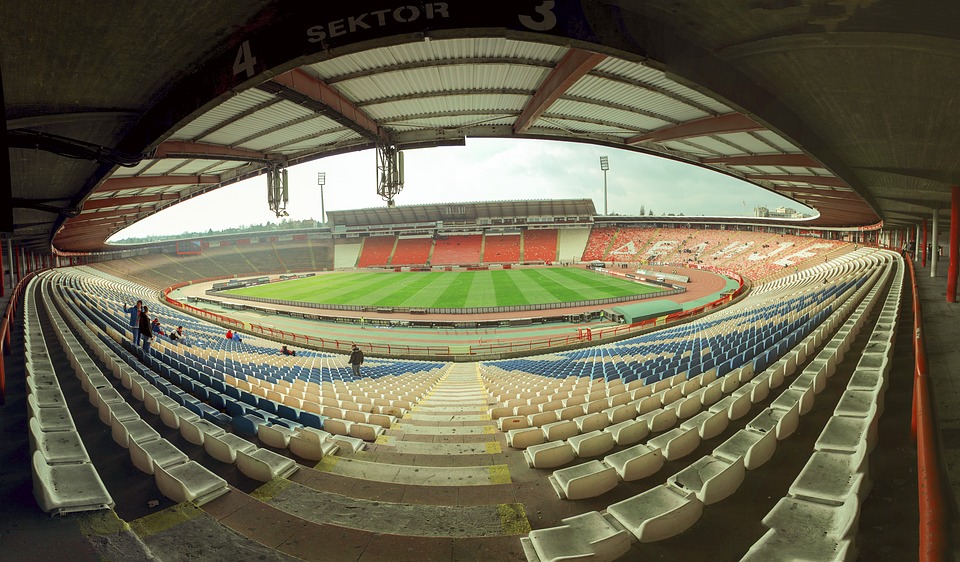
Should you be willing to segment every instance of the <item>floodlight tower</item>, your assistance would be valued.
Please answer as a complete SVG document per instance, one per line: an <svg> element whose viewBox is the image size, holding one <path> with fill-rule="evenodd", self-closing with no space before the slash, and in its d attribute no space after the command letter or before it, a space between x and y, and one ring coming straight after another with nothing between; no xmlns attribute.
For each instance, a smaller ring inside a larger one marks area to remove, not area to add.
<svg viewBox="0 0 960 562"><path fill-rule="evenodd" d="M323 190L325 183L325 172L318 172L318 184L320 188L321 215L321 224L325 225L326 223L324 203L324 199Z"/></svg>
<svg viewBox="0 0 960 562"><path fill-rule="evenodd" d="M604 176L604 215L608 215L607 194L607 172L609 169L609 162L607 156L600 156L600 167L603 172Z"/></svg>

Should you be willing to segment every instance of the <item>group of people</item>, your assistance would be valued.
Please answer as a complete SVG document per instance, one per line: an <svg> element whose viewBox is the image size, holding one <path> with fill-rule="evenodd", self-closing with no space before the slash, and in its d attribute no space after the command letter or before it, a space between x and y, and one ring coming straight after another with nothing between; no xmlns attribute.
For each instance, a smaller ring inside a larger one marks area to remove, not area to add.
<svg viewBox="0 0 960 562"><path fill-rule="evenodd" d="M172 341L182 341L184 336L182 326L178 326L173 332L172 330L168 336L163 329L158 318L155 316L151 322L148 307L143 304L142 300L138 300L135 305L128 308L124 307L124 311L130 315L130 326L133 337L133 342L134 346L139 346L148 353L151 341L154 337L167 336Z"/></svg>
<svg viewBox="0 0 960 562"><path fill-rule="evenodd" d="M143 304L142 300L138 300L135 305L128 308L124 306L124 311L130 315L130 326L133 337L133 346L140 346L144 352L148 352L153 338L167 335L164 331L157 317L150 319L148 307ZM360 367L364 361L364 354L355 343L348 360L355 376L360 376ZM183 326L179 326L167 336L172 341L183 341ZM225 339L237 342L243 342L238 332L228 329L225 334ZM295 356L296 352L283 345L281 351L283 355Z"/></svg>

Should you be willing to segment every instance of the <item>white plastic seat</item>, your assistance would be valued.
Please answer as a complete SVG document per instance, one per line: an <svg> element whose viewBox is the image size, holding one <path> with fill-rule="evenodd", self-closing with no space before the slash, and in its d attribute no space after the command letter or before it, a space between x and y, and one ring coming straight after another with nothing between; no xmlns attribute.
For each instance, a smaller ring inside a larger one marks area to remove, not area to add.
<svg viewBox="0 0 960 562"><path fill-rule="evenodd" d="M41 430L45 432L50 431L77 431L69 410L66 406L46 407L37 406L35 395L27 395L28 409L28 413L31 418L37 419Z"/></svg>
<svg viewBox="0 0 960 562"><path fill-rule="evenodd" d="M335 453L339 448L330 434L324 431L311 428L302 428L289 438L289 447L291 452L302 458L317 461L322 460L324 456Z"/></svg>
<svg viewBox="0 0 960 562"><path fill-rule="evenodd" d="M554 410L549 410L551 411L539 412L528 415L528 425L531 427L540 427L559 420L559 416L558 412Z"/></svg>
<svg viewBox="0 0 960 562"><path fill-rule="evenodd" d="M743 560L756 561L816 560L837 561L856 561L857 553L855 537L859 519L860 501L854 496L850 496L841 505L830 505L789 497L782 498L764 518L762 522L770 528L749 550Z"/></svg>
<svg viewBox="0 0 960 562"><path fill-rule="evenodd" d="M866 418L833 416L828 420L816 442L814 448L818 451L830 451L850 453L854 453L859 450L862 442L866 443L869 452L877 442L876 415L875 409L872 416Z"/></svg>
<svg viewBox="0 0 960 562"><path fill-rule="evenodd" d="M190 458L166 439L161 438L140 443L134 440L129 440L129 451L132 464L146 474L154 474L156 465L166 468L186 463Z"/></svg>
<svg viewBox="0 0 960 562"><path fill-rule="evenodd" d="M709 407L718 401L723 397L722 386L723 380L718 380L704 387L700 396L701 404L705 407Z"/></svg>
<svg viewBox="0 0 960 562"><path fill-rule="evenodd" d="M277 424L260 424L258 427L258 439L264 444L271 447L280 448L288 448L291 437L298 432L285 426Z"/></svg>
<svg viewBox="0 0 960 562"><path fill-rule="evenodd" d="M558 411L559 419L565 421L574 419L586 413L585 405L581 403L582 404L571 404L563 408Z"/></svg>
<svg viewBox="0 0 960 562"><path fill-rule="evenodd" d="M530 426L527 416L506 416L508 417L503 417L497 420L499 429L504 433L513 429L522 429Z"/></svg>
<svg viewBox="0 0 960 562"><path fill-rule="evenodd" d="M789 494L795 497L835 505L844 504L851 495L862 500L870 490L869 466L865 444L856 453L844 453L815 451L792 484L789 489Z"/></svg>
<svg viewBox="0 0 960 562"><path fill-rule="evenodd" d="M746 469L752 470L766 463L773 455L776 449L776 436L774 432L761 433L750 429L740 430L714 449L713 455L730 463L742 458Z"/></svg>
<svg viewBox="0 0 960 562"><path fill-rule="evenodd" d="M200 419L193 421L181 418L179 430L184 439L193 444L203 446L206 435L221 436L227 432L222 428L217 426L206 420Z"/></svg>
<svg viewBox="0 0 960 562"><path fill-rule="evenodd" d="M762 411L752 420L747 424L747 428L762 432L774 432L778 441L782 440L794 433L799 423L799 415L800 405L799 401L794 403L793 407L788 410L783 410L767 408Z"/></svg>
<svg viewBox="0 0 960 562"><path fill-rule="evenodd" d="M671 461L681 458L689 454L699 446L700 442L700 437L696 427L687 429L675 428L663 434L653 438L648 441L648 446L660 448L663 452L664 458Z"/></svg>
<svg viewBox="0 0 960 562"><path fill-rule="evenodd" d="M144 394L144 405L149 412L156 415L160 415L160 404L166 405L166 407L171 408L178 405L177 402L168 396L164 395L158 388L155 392L148 392Z"/></svg>
<svg viewBox="0 0 960 562"><path fill-rule="evenodd" d="M101 402L98 413L101 421L107 425L111 425L113 419L117 419L122 422L127 422L141 419L139 414L126 402L122 400L118 402Z"/></svg>
<svg viewBox="0 0 960 562"><path fill-rule="evenodd" d="M225 481L195 461L189 461L185 463L165 468L155 463L154 475L157 485L163 495L177 503L191 501L198 505L202 505L230 491Z"/></svg>
<svg viewBox="0 0 960 562"><path fill-rule="evenodd" d="M332 435L329 440L338 447L337 448L345 451L356 452L363 450L365 446L365 442L361 439L344 435Z"/></svg>
<svg viewBox="0 0 960 562"><path fill-rule="evenodd" d="M580 433L586 433L603 429L609 425L609 417L601 411L580 416L574 419Z"/></svg>
<svg viewBox="0 0 960 562"><path fill-rule="evenodd" d="M557 470L547 478L560 498L573 500L597 497L613 489L618 483L617 473L613 467L608 467L596 460L592 460L585 463Z"/></svg>
<svg viewBox="0 0 960 562"><path fill-rule="evenodd" d="M667 481L678 488L695 493L697 497L705 506L721 501L735 492L744 479L745 473L743 458L736 459L731 462L722 459L707 455L670 477Z"/></svg>
<svg viewBox="0 0 960 562"><path fill-rule="evenodd" d="M813 388L809 388L801 390L789 388L785 390L769 405L771 409L787 411L793 408L795 404L799 404L799 415L803 416L812 409L814 402L814 395Z"/></svg>
<svg viewBox="0 0 960 562"><path fill-rule="evenodd" d="M40 452L47 464L82 463L89 463L90 459L77 431L66 431L44 432L40 429L39 421L35 418L29 418L29 437L32 450Z"/></svg>
<svg viewBox="0 0 960 562"><path fill-rule="evenodd" d="M650 432L655 433L663 431L676 425L678 421L677 415L675 410L671 408L661 408L642 415L635 419L645 422L648 425Z"/></svg>
<svg viewBox="0 0 960 562"><path fill-rule="evenodd" d="M239 470L245 475L258 481L267 482L276 478L285 478L291 475L299 469L299 465L294 460L262 448L257 448L251 452L243 451L237 451L236 462Z"/></svg>
<svg viewBox="0 0 960 562"><path fill-rule="evenodd" d="M640 444L606 456L603 462L615 469L622 480L631 481L642 479L655 473L665 464L661 449Z"/></svg>
<svg viewBox="0 0 960 562"><path fill-rule="evenodd" d="M679 420L685 420L695 415L701 410L702 406L701 400L699 394L694 394L696 395L686 396L678 400L672 404Z"/></svg>
<svg viewBox="0 0 960 562"><path fill-rule="evenodd" d="M544 432L539 428L535 427L534 428L516 429L507 432L507 442L509 446L519 449L524 449L532 445L542 444L545 440Z"/></svg>
<svg viewBox="0 0 960 562"><path fill-rule="evenodd" d="M35 451L32 458L33 470L33 493L38 504L44 512L59 515L66 513L107 509L114 507L114 502L93 465L88 463L53 465L48 464L40 451Z"/></svg>
<svg viewBox="0 0 960 562"><path fill-rule="evenodd" d="M790 497L781 498L778 502L763 519L763 523L769 528L787 532L796 536L804 541L816 541L823 538L829 538L835 541L854 538L859 521L860 501L856 496L851 495L841 505L831 505Z"/></svg>
<svg viewBox="0 0 960 562"><path fill-rule="evenodd" d="M635 407L639 415L643 415L662 408L663 404L662 404L659 396L648 395L644 397L637 399L630 403Z"/></svg>
<svg viewBox="0 0 960 562"><path fill-rule="evenodd" d="M538 445L534 445L524 450L524 456L527 461L528 465L534 468L555 468L566 464L572 461L575 457L575 452L572 446L568 443L564 441L553 441Z"/></svg>
<svg viewBox="0 0 960 562"><path fill-rule="evenodd" d="M349 435L356 438L369 442L374 442L380 435L384 433L384 428L378 425L367 423L353 423L349 429Z"/></svg>
<svg viewBox="0 0 960 562"><path fill-rule="evenodd" d="M690 528L700 517L703 511L703 503L691 492L685 492L667 484L657 486L647 491L622 501L610 505L606 512L611 515L642 543L654 542L675 536Z"/></svg>
<svg viewBox="0 0 960 562"><path fill-rule="evenodd" d="M239 451L248 452L253 451L256 447L253 443L236 435L229 433L225 433L219 436L206 435L203 445L206 452L213 458L222 462L232 464L236 462L236 456Z"/></svg>
<svg viewBox="0 0 960 562"><path fill-rule="evenodd" d="M622 404L604 410L603 413L607 415L609 424L615 424L632 419L637 415L636 408L628 404Z"/></svg>
<svg viewBox="0 0 960 562"><path fill-rule="evenodd" d="M606 427L603 431L611 434L618 446L630 445L641 442L650 432L647 422L642 420L632 419Z"/></svg>
<svg viewBox="0 0 960 562"><path fill-rule="evenodd" d="M343 435L348 436L351 434L350 429L353 423L346 420L328 417L323 424L325 430L330 433L336 435Z"/></svg>
<svg viewBox="0 0 960 562"><path fill-rule="evenodd" d="M713 438L722 433L727 427L729 423L726 410L722 410L717 412L703 411L680 424L680 429L696 428L702 440Z"/></svg>
<svg viewBox="0 0 960 562"><path fill-rule="evenodd" d="M172 405L161 402L159 404L159 412L161 420L166 426L175 429L179 429L180 419L185 419L189 421L195 421L199 420L199 416L194 412L176 403Z"/></svg>
<svg viewBox="0 0 960 562"><path fill-rule="evenodd" d="M609 522L603 515L594 511L561 520L563 525L552 528L531 531L528 536L520 539L528 559L543 562L561 562L594 560L601 561L618 559L630 550L631 540L628 532L618 528Z"/></svg>
<svg viewBox="0 0 960 562"><path fill-rule="evenodd" d="M541 428L547 441L558 441L567 439L579 433L579 429L575 421L571 420L565 421L557 421L546 425Z"/></svg>
<svg viewBox="0 0 960 562"><path fill-rule="evenodd" d="M614 448L615 444L613 437L610 433L603 432L599 430L595 430L588 433L571 437L567 441L574 449L578 457L583 458L595 457L606 453Z"/></svg>
<svg viewBox="0 0 960 562"><path fill-rule="evenodd" d="M111 426L111 432L113 440L119 445L125 448L129 448L130 441L144 442L159 438L160 436L152 426L138 417L135 420L123 421L113 416Z"/></svg>

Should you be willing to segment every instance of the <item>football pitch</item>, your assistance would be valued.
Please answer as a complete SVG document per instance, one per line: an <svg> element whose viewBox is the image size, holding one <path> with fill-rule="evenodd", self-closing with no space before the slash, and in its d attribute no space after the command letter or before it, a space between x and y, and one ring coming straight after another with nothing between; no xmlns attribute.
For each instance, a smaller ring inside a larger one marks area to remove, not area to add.
<svg viewBox="0 0 960 562"><path fill-rule="evenodd" d="M388 307L433 308L472 308L573 302L652 293L660 289L638 283L577 268L531 268L523 269L448 272L358 272L327 274L232 290L225 293L312 303Z"/></svg>

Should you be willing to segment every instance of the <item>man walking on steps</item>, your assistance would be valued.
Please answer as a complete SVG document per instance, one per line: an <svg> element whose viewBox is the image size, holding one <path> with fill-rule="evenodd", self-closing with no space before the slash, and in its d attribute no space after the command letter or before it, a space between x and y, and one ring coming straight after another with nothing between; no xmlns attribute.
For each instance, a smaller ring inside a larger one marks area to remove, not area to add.
<svg viewBox="0 0 960 562"><path fill-rule="evenodd" d="M364 358L363 354L356 344L354 344L350 355L348 363L352 366L353 373L355 377L360 377L360 366L363 362Z"/></svg>
<svg viewBox="0 0 960 562"><path fill-rule="evenodd" d="M124 311L130 315L130 327L132 334L133 343L134 347L140 346L141 340L141 335L139 321L140 314L143 307L142 300L138 300L134 306L128 308L124 306Z"/></svg>

